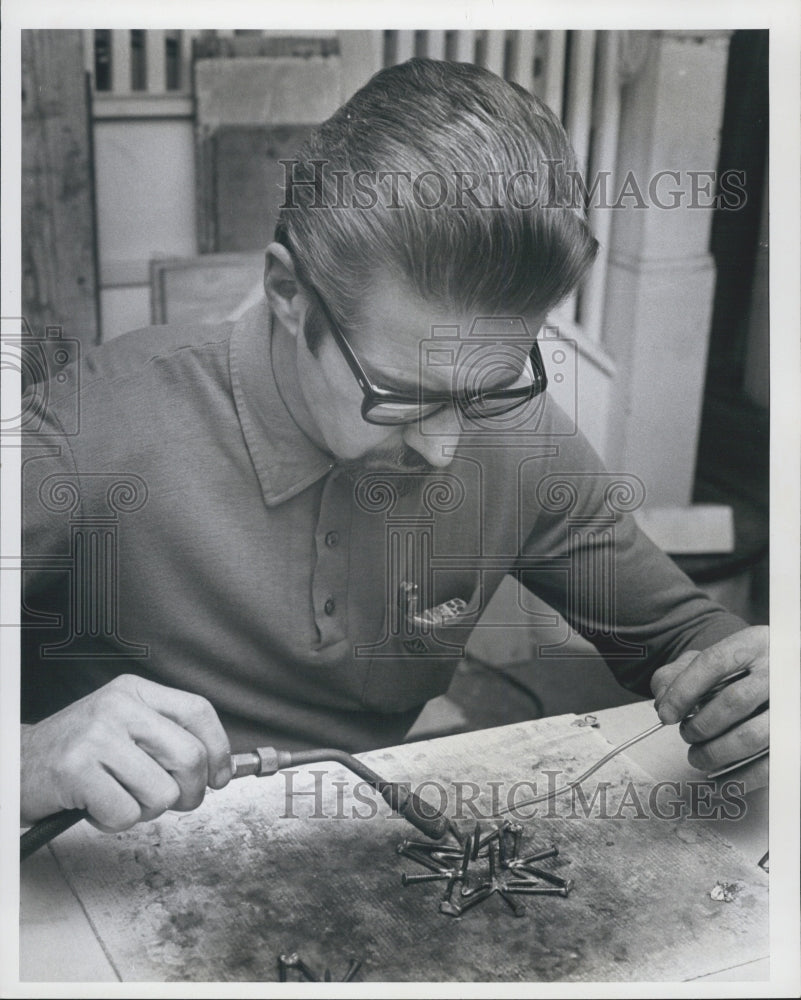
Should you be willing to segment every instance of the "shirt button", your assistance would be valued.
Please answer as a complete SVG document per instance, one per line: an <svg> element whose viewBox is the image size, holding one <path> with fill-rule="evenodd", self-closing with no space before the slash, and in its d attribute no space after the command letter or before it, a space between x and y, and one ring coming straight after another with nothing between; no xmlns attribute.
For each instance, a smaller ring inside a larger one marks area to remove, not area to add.
<svg viewBox="0 0 801 1000"><path fill-rule="evenodd" d="M325 613L329 616L333 615L336 606L335 601L331 596L326 601L324 605L324 609Z"/></svg>
<svg viewBox="0 0 801 1000"><path fill-rule="evenodd" d="M338 543L339 539L339 535L337 531L329 531L325 537L325 542L328 547L331 548L335 547Z"/></svg>

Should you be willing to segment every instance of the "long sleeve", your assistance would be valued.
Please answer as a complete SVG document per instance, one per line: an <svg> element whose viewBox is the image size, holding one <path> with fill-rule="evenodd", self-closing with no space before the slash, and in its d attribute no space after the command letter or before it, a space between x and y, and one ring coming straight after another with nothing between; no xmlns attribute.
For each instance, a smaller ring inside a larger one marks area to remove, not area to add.
<svg viewBox="0 0 801 1000"><path fill-rule="evenodd" d="M48 714L76 695L73 690L67 699L59 691L69 672L73 679L77 672L72 664L62 664L59 670L45 673L42 666L50 653L69 631L72 553L70 519L80 511L81 503L78 472L70 445L69 435L57 415L58 405L50 405L42 415L37 427L25 436L22 455L22 531L21 658L22 721L34 721Z"/></svg>
<svg viewBox="0 0 801 1000"><path fill-rule="evenodd" d="M704 649L747 624L711 600L639 529L631 513L646 500L645 486L632 474L608 472L585 438L576 434L556 437L559 453L546 463L534 465L526 487L533 525L521 551L520 568L522 583L562 614L573 628L597 647L622 685L646 695L653 670L688 649ZM558 435L566 419L557 407L551 407L544 430Z"/></svg>

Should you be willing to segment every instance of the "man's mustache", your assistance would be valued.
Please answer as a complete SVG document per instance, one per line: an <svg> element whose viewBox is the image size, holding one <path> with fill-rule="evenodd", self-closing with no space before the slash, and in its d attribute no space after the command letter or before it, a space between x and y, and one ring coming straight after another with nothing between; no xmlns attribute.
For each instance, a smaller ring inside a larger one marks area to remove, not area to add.
<svg viewBox="0 0 801 1000"><path fill-rule="evenodd" d="M356 459L339 462L341 468L353 475L359 475L371 472L406 472L422 474L436 471L434 467L418 452L403 442L395 446L378 448L368 452Z"/></svg>

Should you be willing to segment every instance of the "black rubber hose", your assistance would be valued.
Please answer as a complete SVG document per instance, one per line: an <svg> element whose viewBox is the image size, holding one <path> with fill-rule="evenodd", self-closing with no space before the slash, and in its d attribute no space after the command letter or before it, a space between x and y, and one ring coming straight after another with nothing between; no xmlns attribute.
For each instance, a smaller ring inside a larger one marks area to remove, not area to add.
<svg viewBox="0 0 801 1000"><path fill-rule="evenodd" d="M36 823L20 837L20 862L25 860L51 840L83 819L88 818L88 813L84 810L74 809L63 811L49 815Z"/></svg>

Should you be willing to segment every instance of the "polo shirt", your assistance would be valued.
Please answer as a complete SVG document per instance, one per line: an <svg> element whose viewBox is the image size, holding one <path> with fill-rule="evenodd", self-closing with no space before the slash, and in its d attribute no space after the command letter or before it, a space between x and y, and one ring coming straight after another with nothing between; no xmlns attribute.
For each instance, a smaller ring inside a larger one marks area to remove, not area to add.
<svg viewBox="0 0 801 1000"><path fill-rule="evenodd" d="M688 648L703 649L746 624L709 600L640 532L629 512L645 498L637 477L607 472L569 416L545 394L504 418L466 426L449 466L429 474L367 473L341 467L300 429L310 424L288 342L273 336L269 306L261 301L235 323L188 327L163 326L134 331L88 353L70 377L42 388L42 423L26 438L23 466L23 718L33 722L126 671L205 696L214 704L237 750L269 742L288 747L333 745L352 751L400 742L427 700L446 691L471 630L507 572L520 579L521 604L535 592L597 646L622 684L645 695L652 671ZM531 609L544 648L558 656L568 636L555 620Z"/></svg>

